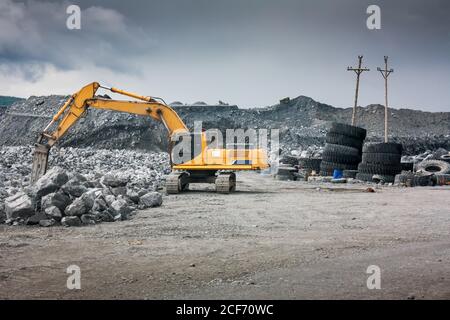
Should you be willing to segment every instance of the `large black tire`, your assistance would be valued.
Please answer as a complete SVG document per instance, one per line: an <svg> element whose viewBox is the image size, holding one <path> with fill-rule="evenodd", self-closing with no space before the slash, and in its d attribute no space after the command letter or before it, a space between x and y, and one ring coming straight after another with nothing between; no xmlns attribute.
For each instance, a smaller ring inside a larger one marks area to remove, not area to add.
<svg viewBox="0 0 450 320"><path fill-rule="evenodd" d="M439 160L444 161L448 163L450 163L450 154L443 154L445 155L441 155L439 159Z"/></svg>
<svg viewBox="0 0 450 320"><path fill-rule="evenodd" d="M358 167L358 171L361 173L373 174L386 175L395 175L401 172L401 168L402 169L400 165L381 165L365 163L360 163Z"/></svg>
<svg viewBox="0 0 450 320"><path fill-rule="evenodd" d="M314 158L301 158L298 160L298 164L300 169L309 170L313 170L317 172L321 171L320 170L320 166L322 159Z"/></svg>
<svg viewBox="0 0 450 320"><path fill-rule="evenodd" d="M352 155L335 153L325 150L322 156L323 157L323 161L335 163L346 164L351 164L356 165L361 162L361 157L358 155Z"/></svg>
<svg viewBox="0 0 450 320"><path fill-rule="evenodd" d="M347 146L355 148L361 151L362 149L363 144L363 140L362 140L337 133L330 132L328 132L325 139L326 143L330 143L331 144Z"/></svg>
<svg viewBox="0 0 450 320"><path fill-rule="evenodd" d="M362 156L362 162L365 163L379 164L394 165L399 165L401 160L401 156L400 154L388 153L363 153Z"/></svg>
<svg viewBox="0 0 450 320"><path fill-rule="evenodd" d="M324 152L333 153L344 155L351 155L358 156L360 155L360 151L356 148L351 147L343 145L331 144L328 143L325 145Z"/></svg>
<svg viewBox="0 0 450 320"><path fill-rule="evenodd" d="M293 172L297 172L298 170L293 167L279 167L277 173L277 175L292 175Z"/></svg>
<svg viewBox="0 0 450 320"><path fill-rule="evenodd" d="M419 186L429 186L432 184L432 180L431 179L432 175L425 175L421 176L415 175L410 181L409 183L408 180L406 184L410 183L411 188L412 187Z"/></svg>
<svg viewBox="0 0 450 320"><path fill-rule="evenodd" d="M357 173L356 178L357 180L366 181L372 182L372 180L373 174L362 173L358 172L358 175Z"/></svg>
<svg viewBox="0 0 450 320"><path fill-rule="evenodd" d="M362 152L365 153L390 153L402 155L402 144L394 143L365 143L363 147Z"/></svg>
<svg viewBox="0 0 450 320"><path fill-rule="evenodd" d="M329 132L336 133L347 136L356 138L357 139L363 141L366 137L367 132L365 129L358 127L353 126L346 124L333 122L329 131Z"/></svg>
<svg viewBox="0 0 450 320"><path fill-rule="evenodd" d="M450 173L450 163L444 162L446 161L434 160L427 160L420 162L417 166L417 170L422 170L426 172L438 174L446 174Z"/></svg>
<svg viewBox="0 0 450 320"><path fill-rule="evenodd" d="M355 179L358 172L357 170L344 170L343 173L343 178L351 178Z"/></svg>
<svg viewBox="0 0 450 320"><path fill-rule="evenodd" d="M373 182L380 183L394 183L395 177L396 176L390 175L373 175L372 180Z"/></svg>
<svg viewBox="0 0 450 320"><path fill-rule="evenodd" d="M340 170L355 170L357 169L357 165L346 164L329 162L322 160L321 166L320 167L321 171L321 175L328 176L334 175L333 174L333 173L335 169Z"/></svg>
<svg viewBox="0 0 450 320"><path fill-rule="evenodd" d="M298 164L298 158L294 156L286 155L282 157L281 156L280 163L292 165L293 166Z"/></svg>
<svg viewBox="0 0 450 320"><path fill-rule="evenodd" d="M403 171L413 171L414 167L414 163L412 162L401 162L402 170Z"/></svg>
<svg viewBox="0 0 450 320"><path fill-rule="evenodd" d="M394 183L397 184L406 184L408 180L412 180L416 174L412 172L408 171L402 171L401 173L396 175L395 178Z"/></svg>

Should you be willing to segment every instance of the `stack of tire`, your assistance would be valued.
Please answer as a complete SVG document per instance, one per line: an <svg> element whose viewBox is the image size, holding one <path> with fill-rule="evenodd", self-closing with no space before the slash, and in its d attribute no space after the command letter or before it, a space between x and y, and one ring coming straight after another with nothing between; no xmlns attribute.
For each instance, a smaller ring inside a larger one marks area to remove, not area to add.
<svg viewBox="0 0 450 320"><path fill-rule="evenodd" d="M332 123L331 127L326 136L326 145L322 157L322 161L320 167L320 174L323 176L329 176L333 175L334 170L356 170L361 160L361 154L362 148L366 134L366 130L362 128L340 123Z"/></svg>
<svg viewBox="0 0 450 320"><path fill-rule="evenodd" d="M306 171L310 173L313 171L315 171L317 173L321 172L320 171L320 167L322 160L323 159L317 158L299 158L298 161L298 166L300 170L302 170Z"/></svg>
<svg viewBox="0 0 450 320"><path fill-rule="evenodd" d="M281 164L278 168L277 172L276 177L277 180L286 181L294 181L297 179L295 174L298 172L298 169L289 165L285 165Z"/></svg>
<svg viewBox="0 0 450 320"><path fill-rule="evenodd" d="M383 181L386 183L393 183L395 176L402 171L401 159L402 149L402 145L395 143L372 143L368 144L365 144L363 148L362 161L358 167L358 173L355 177L359 180L373 182L375 177L377 181Z"/></svg>

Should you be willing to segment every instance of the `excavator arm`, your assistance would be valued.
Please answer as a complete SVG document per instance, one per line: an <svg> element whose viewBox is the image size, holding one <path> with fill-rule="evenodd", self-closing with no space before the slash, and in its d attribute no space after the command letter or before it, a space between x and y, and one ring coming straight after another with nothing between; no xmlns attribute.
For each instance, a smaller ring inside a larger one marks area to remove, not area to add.
<svg viewBox="0 0 450 320"><path fill-rule="evenodd" d="M187 127L175 111L164 103L157 102L156 98L141 96L114 88L110 88L102 86L97 82L93 82L71 96L55 115L39 137L35 148L31 181L35 182L46 172L48 163L48 156L50 148L65 135L68 131L79 119L83 117L89 107L129 113L145 116L149 116L163 123L167 130L170 136L188 131ZM142 101L121 101L101 98L94 96L99 88L103 88L112 92L131 97Z"/></svg>

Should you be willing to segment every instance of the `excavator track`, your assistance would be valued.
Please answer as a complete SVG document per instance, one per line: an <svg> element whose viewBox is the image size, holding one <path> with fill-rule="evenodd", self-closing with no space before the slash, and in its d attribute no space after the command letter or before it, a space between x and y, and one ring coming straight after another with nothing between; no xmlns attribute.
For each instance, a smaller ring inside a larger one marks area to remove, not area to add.
<svg viewBox="0 0 450 320"><path fill-rule="evenodd" d="M216 192L219 193L227 194L232 192L235 191L236 187L236 177L235 173L231 172L232 173L220 173L217 177L215 182L216 188Z"/></svg>
<svg viewBox="0 0 450 320"><path fill-rule="evenodd" d="M187 178L187 173L183 172L171 172L173 173L169 174L166 180L166 190L167 194L177 194L183 191L188 189L189 184L186 182Z"/></svg>

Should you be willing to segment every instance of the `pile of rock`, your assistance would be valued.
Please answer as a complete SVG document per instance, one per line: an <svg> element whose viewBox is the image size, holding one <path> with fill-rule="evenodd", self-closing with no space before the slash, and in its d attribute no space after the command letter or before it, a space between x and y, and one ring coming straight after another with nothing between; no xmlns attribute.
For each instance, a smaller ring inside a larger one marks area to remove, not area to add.
<svg viewBox="0 0 450 320"><path fill-rule="evenodd" d="M0 215L6 223L15 225L22 224L38 224L43 227L47 227L60 224L64 226L77 226L95 224L103 222L110 222L128 219L136 210L159 206L162 204L162 194L146 189L137 189L126 176L108 173L101 177L92 180L79 173L72 174L68 173L62 167L53 167L33 185L29 186L10 195L4 199L4 204L0 204Z"/></svg>

